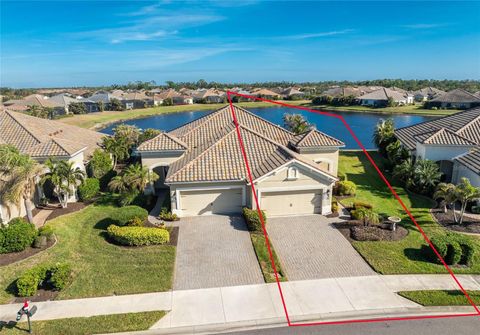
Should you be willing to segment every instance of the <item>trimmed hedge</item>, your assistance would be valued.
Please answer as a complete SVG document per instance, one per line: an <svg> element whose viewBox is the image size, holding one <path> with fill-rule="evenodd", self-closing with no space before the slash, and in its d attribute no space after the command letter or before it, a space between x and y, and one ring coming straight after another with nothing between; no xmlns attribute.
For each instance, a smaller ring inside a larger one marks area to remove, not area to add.
<svg viewBox="0 0 480 335"><path fill-rule="evenodd" d="M32 245L37 235L37 231L34 225L29 223L21 218L14 218L5 226L1 226L0 231L0 253L7 253L23 251L28 247Z"/></svg>
<svg viewBox="0 0 480 335"><path fill-rule="evenodd" d="M100 183L98 179L94 178L86 178L82 184L78 187L78 192L79 196L82 201L87 201L91 199L96 195L97 195L100 190Z"/></svg>
<svg viewBox="0 0 480 335"><path fill-rule="evenodd" d="M249 231L258 231L258 232L262 231L262 225L260 217L257 210L250 209L246 207L244 207L242 211ZM267 219L266 215L264 211L261 211L265 225L267 224Z"/></svg>
<svg viewBox="0 0 480 335"><path fill-rule="evenodd" d="M59 263L52 265L40 264L26 271L16 280L17 294L22 297L27 297L35 295L39 287L47 283L54 289L61 290L67 286L71 279L72 271L70 265L66 263Z"/></svg>
<svg viewBox="0 0 480 335"><path fill-rule="evenodd" d="M127 226L134 226L139 227L144 226L144 221L137 217L134 218L128 221Z"/></svg>
<svg viewBox="0 0 480 335"><path fill-rule="evenodd" d="M121 227L114 225L110 225L107 229L108 236L115 242L121 245L134 246L153 245L164 244L169 242L170 238L169 232L165 229L160 228L140 227Z"/></svg>
<svg viewBox="0 0 480 335"><path fill-rule="evenodd" d="M364 207L357 207L357 209L351 210L350 214L351 214L352 219L357 220L361 220L365 223L372 224L377 224L380 222L380 218L378 214L376 213L371 209Z"/></svg>
<svg viewBox="0 0 480 335"><path fill-rule="evenodd" d="M120 227L125 226L132 220L137 218L143 221L146 221L148 216L148 211L143 208L136 206L126 206L117 209L111 216L112 223Z"/></svg>
<svg viewBox="0 0 480 335"><path fill-rule="evenodd" d="M159 215L159 219L166 221L178 221L179 219L179 217L175 214L168 211L166 207L162 207Z"/></svg>
<svg viewBox="0 0 480 335"><path fill-rule="evenodd" d="M337 191L339 195L344 196L346 196L355 195L356 191L356 187L357 187L355 183L351 181L345 180L343 181L339 181L336 186Z"/></svg>
<svg viewBox="0 0 480 335"><path fill-rule="evenodd" d="M72 270L70 265L67 263L60 263L53 266L50 270L50 282L55 289L60 290L64 289L69 283L71 279Z"/></svg>
<svg viewBox="0 0 480 335"><path fill-rule="evenodd" d="M354 202L353 205L354 209L364 208L369 209L373 209L373 205L370 204L365 202L357 201L358 202Z"/></svg>
<svg viewBox="0 0 480 335"><path fill-rule="evenodd" d="M474 262L474 258L476 250L474 244L468 237L457 234L447 233L447 235L441 236L436 236L432 237L431 241L435 248L448 265L455 265L460 264L468 266L472 266ZM440 263L440 261L432 249L431 255L432 261Z"/></svg>

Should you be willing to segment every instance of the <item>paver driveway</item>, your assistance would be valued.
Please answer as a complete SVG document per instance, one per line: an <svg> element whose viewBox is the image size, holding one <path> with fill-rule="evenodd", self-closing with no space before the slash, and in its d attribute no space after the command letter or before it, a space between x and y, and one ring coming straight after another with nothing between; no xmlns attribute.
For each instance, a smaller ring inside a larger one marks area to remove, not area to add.
<svg viewBox="0 0 480 335"><path fill-rule="evenodd" d="M179 232L175 269L174 289L179 290L254 284L265 283L244 221L242 217L212 215L214 216L193 217L183 218L178 222Z"/></svg>
<svg viewBox="0 0 480 335"><path fill-rule="evenodd" d="M322 278L344 277L370 275L376 274L344 237L334 228L329 224L336 219L329 219L320 215L303 216L268 218L267 231L289 281L296 280L304 280Z"/></svg>

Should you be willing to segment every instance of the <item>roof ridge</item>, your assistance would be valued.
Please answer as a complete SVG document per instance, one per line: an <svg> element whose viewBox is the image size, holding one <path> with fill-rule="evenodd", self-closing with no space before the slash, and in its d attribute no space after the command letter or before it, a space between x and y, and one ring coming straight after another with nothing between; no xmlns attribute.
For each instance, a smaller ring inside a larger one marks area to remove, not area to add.
<svg viewBox="0 0 480 335"><path fill-rule="evenodd" d="M295 134L287 129L268 120L261 117L242 107L232 104L235 107L253 116L258 119L260 119L265 122L286 132L294 136Z"/></svg>
<svg viewBox="0 0 480 335"><path fill-rule="evenodd" d="M173 141L179 144L187 149L188 149L188 145L183 141L179 139L179 138L174 135L170 134L166 132L162 132L161 134L163 134Z"/></svg>
<svg viewBox="0 0 480 335"><path fill-rule="evenodd" d="M464 131L465 129L469 127L474 123L478 121L480 121L480 114L472 120L456 131L456 133Z"/></svg>
<svg viewBox="0 0 480 335"><path fill-rule="evenodd" d="M169 131L169 133L173 132L184 127L193 123L194 122L202 120L204 121L200 123L196 126L186 132L182 137L187 135L193 131L194 130L198 128L202 125L208 120L216 115L217 115L221 114L219 112L229 106L227 105L224 106L219 108L210 113L207 114L200 118L193 120L182 125Z"/></svg>
<svg viewBox="0 0 480 335"><path fill-rule="evenodd" d="M36 136L20 122L16 119L14 115L11 114L12 112L6 109L2 110L13 120L22 128L28 133L39 143L36 144L42 143L42 141ZM28 116L30 115L25 115ZM22 115L24 115L23 113Z"/></svg>
<svg viewBox="0 0 480 335"><path fill-rule="evenodd" d="M400 131L398 130L406 129L411 127L415 127L424 124L429 123L434 121L438 122L437 121L448 118L460 115L465 113L470 112L473 110L479 109L480 112L480 107L475 107L473 108L467 109L453 114L442 116L433 120L426 120L422 122L413 125L405 126L400 128L396 128L395 131Z"/></svg>
<svg viewBox="0 0 480 335"><path fill-rule="evenodd" d="M304 142L306 139L306 138L310 137L314 130L315 129L310 129L303 133L305 134L295 145L297 146ZM303 134L298 134L301 135Z"/></svg>

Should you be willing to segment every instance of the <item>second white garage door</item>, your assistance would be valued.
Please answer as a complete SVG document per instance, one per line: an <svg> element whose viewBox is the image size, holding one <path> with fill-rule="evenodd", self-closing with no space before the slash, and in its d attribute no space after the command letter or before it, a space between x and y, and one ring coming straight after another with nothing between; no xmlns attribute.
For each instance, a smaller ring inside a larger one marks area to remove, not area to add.
<svg viewBox="0 0 480 335"><path fill-rule="evenodd" d="M265 210L268 216L304 215L321 213L321 208L322 190L302 190L300 191L265 192L261 192L261 202L260 207Z"/></svg>
<svg viewBox="0 0 480 335"><path fill-rule="evenodd" d="M183 216L207 215L214 214L237 214L242 212L242 188L234 188L232 189L205 190L197 191L180 191L180 203Z"/></svg>

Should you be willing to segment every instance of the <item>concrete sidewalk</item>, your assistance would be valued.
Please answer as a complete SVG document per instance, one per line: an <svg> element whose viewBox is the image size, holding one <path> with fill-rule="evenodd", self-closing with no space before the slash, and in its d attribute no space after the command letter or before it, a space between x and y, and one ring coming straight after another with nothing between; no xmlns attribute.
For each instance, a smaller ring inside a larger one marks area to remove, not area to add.
<svg viewBox="0 0 480 335"><path fill-rule="evenodd" d="M143 294L42 302L34 303L39 307L34 320L45 320L62 318L160 310L170 311L166 316L154 325L152 329L171 330L189 327L227 326L247 323L264 324L285 320L285 314L276 283L254 285L164 292ZM399 296L395 292L406 290L445 289L459 289L449 275L419 275L385 276L375 275L360 277L336 278L302 281L286 282L281 284L288 312L292 322L311 319L322 319L337 315L365 315L380 312L410 313L417 310L420 315L425 308ZM480 276L457 275L464 288L470 290L480 290ZM6 321L13 320L21 304L0 305L0 320ZM465 312L474 313L474 308L470 307Z"/></svg>

